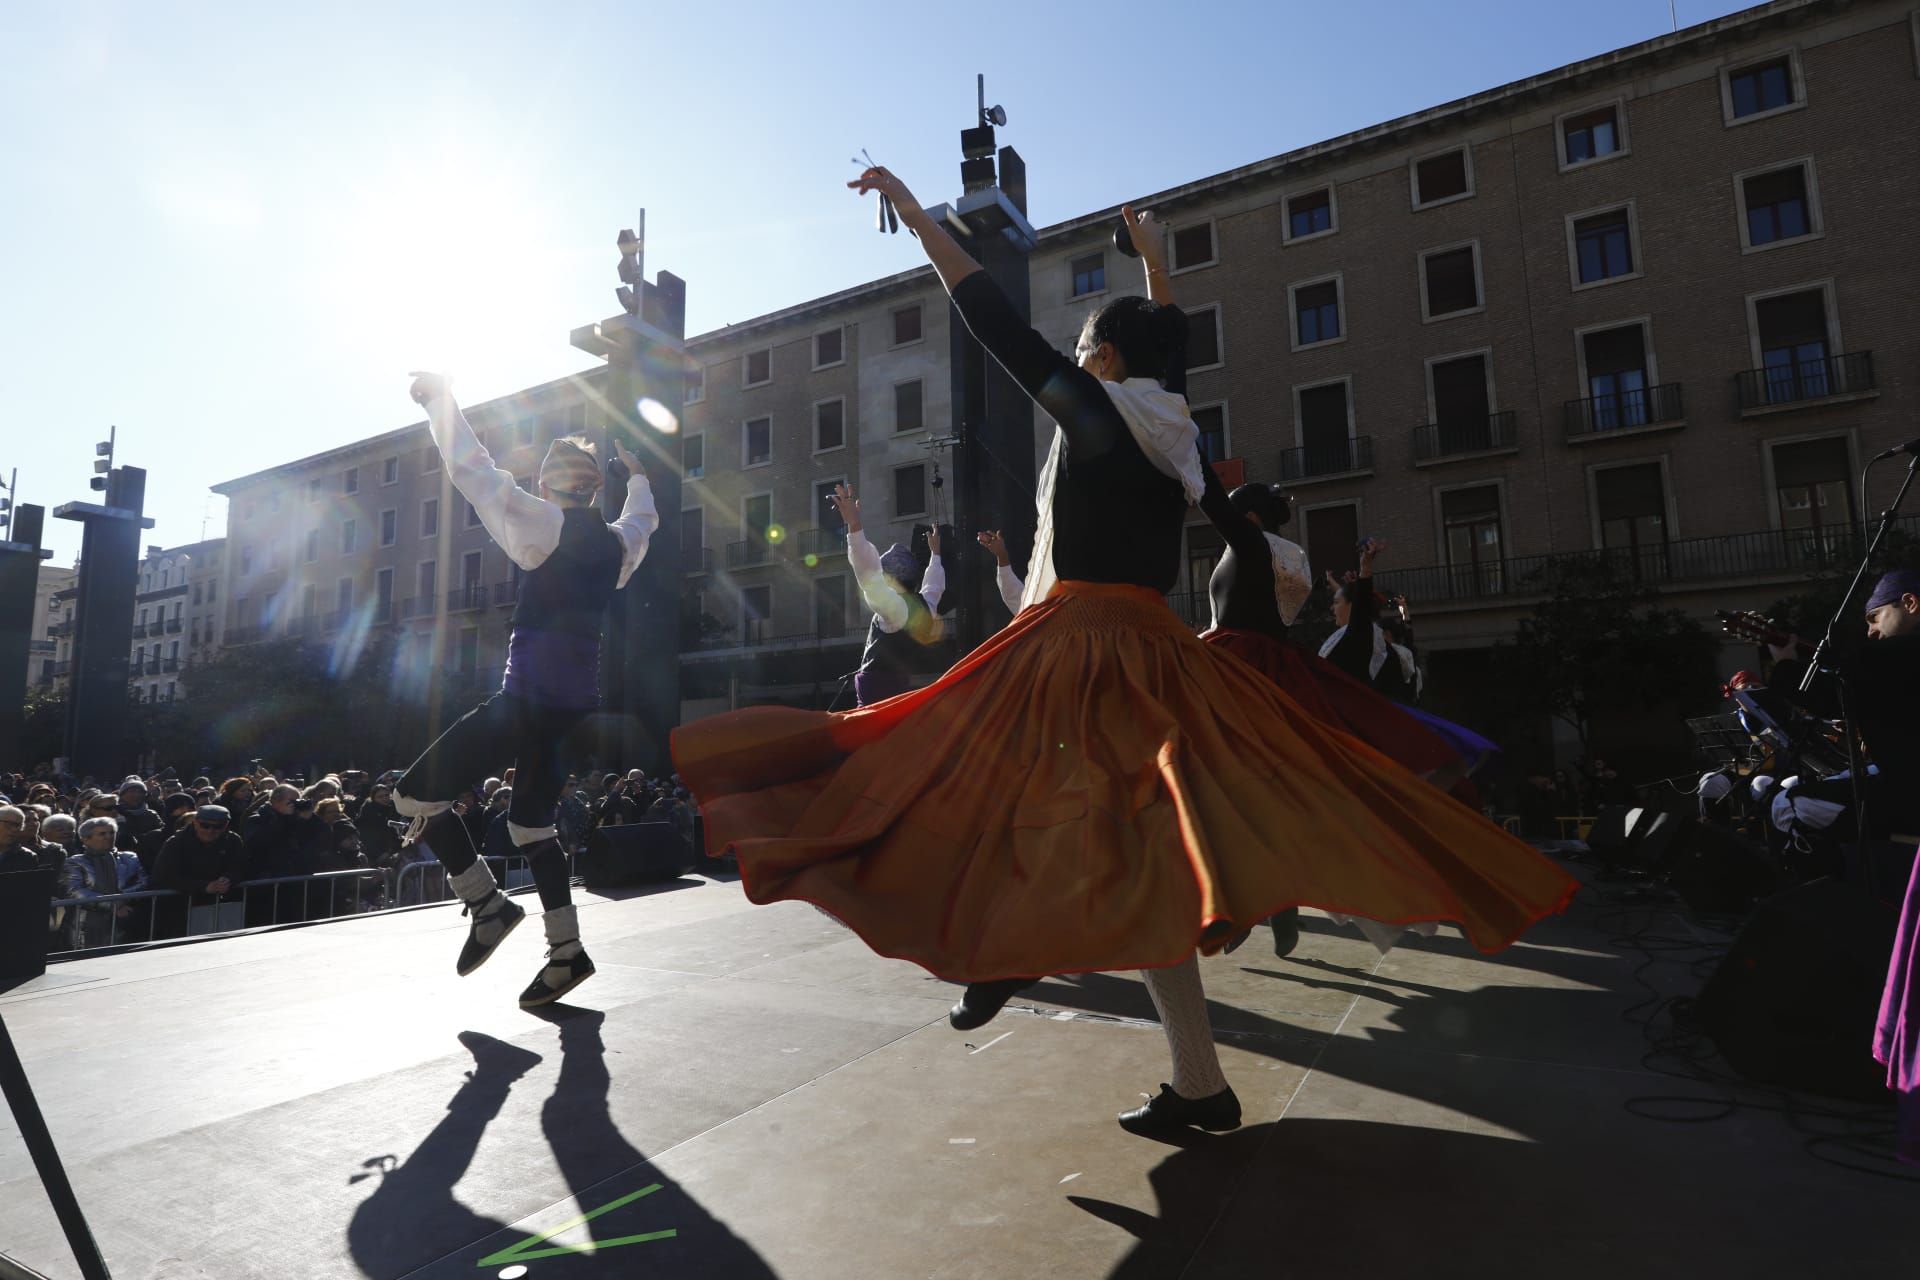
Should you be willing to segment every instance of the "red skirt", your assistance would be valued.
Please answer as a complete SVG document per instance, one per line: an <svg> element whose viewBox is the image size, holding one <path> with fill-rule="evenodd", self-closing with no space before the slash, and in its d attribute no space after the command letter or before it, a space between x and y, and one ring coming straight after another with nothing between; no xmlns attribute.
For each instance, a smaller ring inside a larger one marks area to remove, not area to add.
<svg viewBox="0 0 1920 1280"><path fill-rule="evenodd" d="M1201 634L1201 640L1235 655L1262 672L1311 715L1363 741L1411 771L1445 785L1463 769L1459 751L1393 701L1324 659L1258 631L1215 627Z"/></svg>
<svg viewBox="0 0 1920 1280"><path fill-rule="evenodd" d="M879 954L911 960L952 981L1166 966L1218 947L1259 921L1297 904L1394 924L1454 921L1480 950L1497 950L1568 901L1578 885L1550 861L1366 744L1318 719L1259 670L1196 637L1149 588L1065 581L931 685L849 713L755 707L683 725L672 736L675 766L701 805L709 854L736 853L752 901L805 900L842 919Z"/></svg>

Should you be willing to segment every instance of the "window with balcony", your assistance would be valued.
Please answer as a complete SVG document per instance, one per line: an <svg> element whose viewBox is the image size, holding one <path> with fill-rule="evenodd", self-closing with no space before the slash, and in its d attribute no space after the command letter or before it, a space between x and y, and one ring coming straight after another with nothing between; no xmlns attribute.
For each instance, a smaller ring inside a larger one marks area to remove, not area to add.
<svg viewBox="0 0 1920 1280"><path fill-rule="evenodd" d="M1485 353L1476 353L1428 362L1432 417L1416 436L1416 458L1427 459L1510 448L1515 444L1511 414L1495 414L1489 360Z"/></svg>
<svg viewBox="0 0 1920 1280"><path fill-rule="evenodd" d="M390 547L394 545L397 539L397 509L387 509L380 512L379 517L379 546L384 547Z"/></svg>
<svg viewBox="0 0 1920 1280"><path fill-rule="evenodd" d="M1471 161L1467 148L1463 146L1413 162L1413 207L1418 210L1473 195L1473 179Z"/></svg>
<svg viewBox="0 0 1920 1280"><path fill-rule="evenodd" d="M1762 404L1780 404L1825 397L1843 389L1830 347L1825 290L1816 288L1762 299L1754 303L1754 321L1758 331L1761 362L1759 377Z"/></svg>
<svg viewBox="0 0 1920 1280"><path fill-rule="evenodd" d="M1787 532L1789 543L1806 561L1824 563L1838 558L1838 551L1850 544L1857 522L1852 499L1852 465L1845 437L1776 444L1770 448L1780 527Z"/></svg>
<svg viewBox="0 0 1920 1280"><path fill-rule="evenodd" d="M1103 292L1107 289L1104 253L1094 253L1074 258L1069 265L1071 284L1071 297L1078 298Z"/></svg>
<svg viewBox="0 0 1920 1280"><path fill-rule="evenodd" d="M771 584L761 584L743 588L741 592L741 640L743 644L753 644L762 642L767 638L766 631L771 614Z"/></svg>
<svg viewBox="0 0 1920 1280"><path fill-rule="evenodd" d="M682 437L682 464L684 477L688 479L696 479L704 476L704 434L697 433Z"/></svg>
<svg viewBox="0 0 1920 1280"><path fill-rule="evenodd" d="M431 498L422 501L420 520L420 533L422 537L435 537L438 533L439 498Z"/></svg>
<svg viewBox="0 0 1920 1280"><path fill-rule="evenodd" d="M1663 578L1669 534L1664 474L1659 462L1647 462L1595 470L1593 474L1594 497L1602 547L1635 578Z"/></svg>
<svg viewBox="0 0 1920 1280"><path fill-rule="evenodd" d="M895 384L894 390L895 434L919 430L924 426L924 386L920 379Z"/></svg>
<svg viewBox="0 0 1920 1280"><path fill-rule="evenodd" d="M1476 311L1483 306L1476 243L1425 252L1421 257L1423 319L1429 320Z"/></svg>
<svg viewBox="0 0 1920 1280"><path fill-rule="evenodd" d="M1194 408L1190 413L1198 431L1197 445L1202 460L1211 463L1223 462L1228 456L1227 413L1224 403Z"/></svg>
<svg viewBox="0 0 1920 1280"><path fill-rule="evenodd" d="M417 563L417 587L416 596L421 601L423 614L430 615L435 611L437 591L437 561L428 560Z"/></svg>
<svg viewBox="0 0 1920 1280"><path fill-rule="evenodd" d="M1632 209L1630 205L1568 220L1575 288L1639 275L1632 221Z"/></svg>
<svg viewBox="0 0 1920 1280"><path fill-rule="evenodd" d="M1294 345L1296 349L1332 342L1343 336L1340 279L1333 279L1293 286L1289 289L1293 301Z"/></svg>
<svg viewBox="0 0 1920 1280"><path fill-rule="evenodd" d="M1502 591L1503 543L1499 486L1490 484L1441 492L1440 496L1441 518L1450 587L1455 595L1494 595Z"/></svg>
<svg viewBox="0 0 1920 1280"><path fill-rule="evenodd" d="M842 479L816 481L813 486L814 508L814 521L823 534L836 542L845 542L845 524L831 498Z"/></svg>
<svg viewBox="0 0 1920 1280"><path fill-rule="evenodd" d="M680 542L683 564L690 569L697 569L705 559L702 553L705 546L705 517L704 508L696 507L682 511L680 519Z"/></svg>
<svg viewBox="0 0 1920 1280"><path fill-rule="evenodd" d="M1357 503L1343 503L1304 510L1303 527L1306 539L1306 545L1316 577L1325 572L1332 572L1337 578L1358 567L1358 544L1360 540Z"/></svg>
<svg viewBox="0 0 1920 1280"><path fill-rule="evenodd" d="M1588 331L1580 336L1580 355L1586 378L1585 396L1567 404L1566 427L1570 437L1677 421L1681 415L1680 388L1676 385L1652 386L1645 323L1636 323Z"/></svg>
<svg viewBox="0 0 1920 1280"><path fill-rule="evenodd" d="M771 462L771 420L768 416L747 421L743 427L742 466L756 466Z"/></svg>
<svg viewBox="0 0 1920 1280"><path fill-rule="evenodd" d="M1335 226L1332 188L1330 186L1289 196L1286 200L1287 231L1284 238L1290 242L1333 231Z"/></svg>
<svg viewBox="0 0 1920 1280"><path fill-rule="evenodd" d="M1282 452L1282 480L1295 480L1365 469L1371 463L1364 442L1353 439L1348 385L1345 379L1296 390L1298 447Z"/></svg>
<svg viewBox="0 0 1920 1280"><path fill-rule="evenodd" d="M388 566L376 570L375 581L375 597L374 601L375 621L385 622L391 620L394 615L394 570Z"/></svg>
<svg viewBox="0 0 1920 1280"><path fill-rule="evenodd" d="M1803 161L1749 176L1742 176L1737 183L1742 214L1743 248L1756 249L1811 238L1820 232L1817 204L1812 198L1810 176L1811 162Z"/></svg>
<svg viewBox="0 0 1920 1280"><path fill-rule="evenodd" d="M814 580L814 631L818 638L835 638L846 634L848 619L848 603L847 580L844 575L834 575Z"/></svg>
<svg viewBox="0 0 1920 1280"><path fill-rule="evenodd" d="M742 503L742 523L743 539L746 544L746 563L758 563L767 557L770 545L769 530L772 525L771 505L772 499L770 493L747 497Z"/></svg>

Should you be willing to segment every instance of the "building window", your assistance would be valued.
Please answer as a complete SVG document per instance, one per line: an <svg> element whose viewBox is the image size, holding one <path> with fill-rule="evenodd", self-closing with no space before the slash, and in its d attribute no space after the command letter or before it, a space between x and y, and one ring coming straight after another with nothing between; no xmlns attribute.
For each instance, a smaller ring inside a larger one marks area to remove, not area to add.
<svg viewBox="0 0 1920 1280"><path fill-rule="evenodd" d="M347 494L357 493L359 488L359 467L354 467L345 470L343 480L343 492Z"/></svg>
<svg viewBox="0 0 1920 1280"><path fill-rule="evenodd" d="M702 402L705 398L706 384L706 372L704 367L690 362L685 372L685 404L690 405Z"/></svg>
<svg viewBox="0 0 1920 1280"><path fill-rule="evenodd" d="M1573 254L1573 267L1576 287L1637 275L1629 206L1569 220Z"/></svg>
<svg viewBox="0 0 1920 1280"><path fill-rule="evenodd" d="M1590 420L1593 431L1642 426L1652 420L1649 401L1649 378L1644 326L1637 323L1620 327L1589 332L1582 336L1582 351L1587 378L1586 391L1590 401Z"/></svg>
<svg viewBox="0 0 1920 1280"><path fill-rule="evenodd" d="M1800 85L1794 58L1790 53L1725 72L1723 106L1728 124L1785 110L1801 104Z"/></svg>
<svg viewBox="0 0 1920 1280"><path fill-rule="evenodd" d="M1624 144L1620 121L1620 109L1615 103L1603 107L1563 117L1560 122L1561 167L1569 168L1622 152Z"/></svg>
<svg viewBox="0 0 1920 1280"><path fill-rule="evenodd" d="M1756 248L1812 237L1819 232L1817 203L1811 196L1811 160L1736 179L1742 211L1743 248Z"/></svg>
<svg viewBox="0 0 1920 1280"><path fill-rule="evenodd" d="M1424 320L1431 320L1481 309L1483 305L1476 243L1428 252L1421 256Z"/></svg>
<svg viewBox="0 0 1920 1280"><path fill-rule="evenodd" d="M682 438L682 464L684 477L690 479L701 478L704 474L704 434L693 434Z"/></svg>
<svg viewBox="0 0 1920 1280"><path fill-rule="evenodd" d="M741 592L741 639L744 644L761 643L766 637L766 626L771 613L771 584L761 584L744 588Z"/></svg>
<svg viewBox="0 0 1920 1280"><path fill-rule="evenodd" d="M923 382L917 379L896 384L894 388L895 434L919 430L924 426L924 409Z"/></svg>
<svg viewBox="0 0 1920 1280"><path fill-rule="evenodd" d="M395 544L397 537L397 509L385 509L379 515L380 547L389 547Z"/></svg>
<svg viewBox="0 0 1920 1280"><path fill-rule="evenodd" d="M253 550L250 546L241 549L240 562L240 568L243 576L250 576L253 571Z"/></svg>
<svg viewBox="0 0 1920 1280"><path fill-rule="evenodd" d="M398 483L399 477L399 460L397 456L384 459L382 466L382 485L390 485Z"/></svg>
<svg viewBox="0 0 1920 1280"><path fill-rule="evenodd" d="M1217 304L1193 309L1187 312L1189 324L1187 347L1187 368L1189 372L1218 367L1224 363L1220 308Z"/></svg>
<svg viewBox="0 0 1920 1280"><path fill-rule="evenodd" d="M210 581L207 585L206 599L209 604L215 603L217 598L217 581Z"/></svg>
<svg viewBox="0 0 1920 1280"><path fill-rule="evenodd" d="M1827 544L1850 540L1856 526L1851 497L1851 462L1845 437L1833 437L1824 439L1772 445L1773 474L1782 530L1811 532L1815 552L1826 551Z"/></svg>
<svg viewBox="0 0 1920 1280"><path fill-rule="evenodd" d="M915 464L895 469L893 473L894 503L893 515L897 518L917 517L927 514L926 464Z"/></svg>
<svg viewBox="0 0 1920 1280"><path fill-rule="evenodd" d="M818 528L830 532L843 532L845 525L832 499L838 484L843 483L843 479L816 481L813 486L814 498L814 515Z"/></svg>
<svg viewBox="0 0 1920 1280"><path fill-rule="evenodd" d="M306 498L309 503L318 501L322 494L323 482L318 478L309 478L306 483Z"/></svg>
<svg viewBox="0 0 1920 1280"><path fill-rule="evenodd" d="M430 498L423 501L421 506L420 531L422 537L436 537L438 532L439 498Z"/></svg>
<svg viewBox="0 0 1920 1280"><path fill-rule="evenodd" d="M770 347L746 353L743 359L743 386L750 387L764 385L772 380L772 348Z"/></svg>
<svg viewBox="0 0 1920 1280"><path fill-rule="evenodd" d="M1493 420L1493 402L1488 356L1479 353L1428 362L1432 430L1421 443L1427 447L1426 456L1444 456L1481 452L1511 445L1511 434L1498 431Z"/></svg>
<svg viewBox="0 0 1920 1280"><path fill-rule="evenodd" d="M743 426L743 466L754 466L771 462L771 420L769 416L748 420Z"/></svg>
<svg viewBox="0 0 1920 1280"><path fill-rule="evenodd" d="M437 594L437 561L427 560L419 563L417 569L417 595L423 607L424 614L431 615L436 611L435 598Z"/></svg>
<svg viewBox="0 0 1920 1280"><path fill-rule="evenodd" d="M1285 239L1291 241L1329 232L1335 229L1332 189L1331 186L1290 196L1286 200L1287 231Z"/></svg>
<svg viewBox="0 0 1920 1280"><path fill-rule="evenodd" d="M772 522L770 493L747 497L742 504L742 523L744 540L750 544L751 552L750 562L756 562L766 554Z"/></svg>
<svg viewBox="0 0 1920 1280"><path fill-rule="evenodd" d="M845 428L845 403L843 398L817 403L814 407L814 452L818 453L842 448L846 445Z"/></svg>
<svg viewBox="0 0 1920 1280"><path fill-rule="evenodd" d="M1170 239L1170 270L1175 272L1189 270L1212 265L1218 261L1214 222L1208 221L1174 229Z"/></svg>
<svg viewBox="0 0 1920 1280"><path fill-rule="evenodd" d="M437 473L441 468L441 459L437 447L430 446L422 452L421 474L428 474Z"/></svg>
<svg viewBox="0 0 1920 1280"><path fill-rule="evenodd" d="M393 590L394 572L391 567L382 567L375 572L375 621L389 621L393 614Z"/></svg>
<svg viewBox="0 0 1920 1280"><path fill-rule="evenodd" d="M191 597L192 604L197 607L202 603L202 589L200 584L194 584L192 588Z"/></svg>
<svg viewBox="0 0 1920 1280"><path fill-rule="evenodd" d="M1071 297L1078 298L1106 291L1106 283L1104 253L1093 253L1073 259L1069 266L1071 281Z"/></svg>
<svg viewBox="0 0 1920 1280"><path fill-rule="evenodd" d="M1308 551L1315 574L1330 572L1338 577L1358 568L1359 521L1357 504L1344 503L1307 509L1304 513L1303 527Z"/></svg>
<svg viewBox="0 0 1920 1280"><path fill-rule="evenodd" d="M479 643L479 629L475 627L465 627L460 630L457 648L456 671L469 676L478 671Z"/></svg>
<svg viewBox="0 0 1920 1280"><path fill-rule="evenodd" d="M1835 392L1824 289L1812 289L1763 299L1754 304L1754 319L1758 330L1766 403L1783 403L1826 396Z"/></svg>
<svg viewBox="0 0 1920 1280"><path fill-rule="evenodd" d="M351 578L342 578L337 581L336 600L336 607L342 621L353 609L354 583Z"/></svg>
<svg viewBox="0 0 1920 1280"><path fill-rule="evenodd" d="M833 638L843 636L847 629L847 592L845 575L836 575L817 579L814 584L814 628L816 637Z"/></svg>
<svg viewBox="0 0 1920 1280"><path fill-rule="evenodd" d="M1225 461L1228 456L1228 444L1226 407L1222 404L1193 408L1191 415L1198 431L1197 444L1199 453L1203 461L1214 463Z"/></svg>
<svg viewBox="0 0 1920 1280"><path fill-rule="evenodd" d="M1669 535L1663 469L1657 461L1596 470L1593 474L1595 503L1602 548L1621 553L1632 576L1660 577Z"/></svg>
<svg viewBox="0 0 1920 1280"><path fill-rule="evenodd" d="M1442 529L1450 582L1455 594L1482 595L1498 594L1501 590L1503 547L1499 486L1490 484L1442 492L1440 496Z"/></svg>
<svg viewBox="0 0 1920 1280"><path fill-rule="evenodd" d="M705 547L705 531L704 508L696 507L682 511L680 522L681 549L684 561L691 568L698 566L702 558L697 553Z"/></svg>
<svg viewBox="0 0 1920 1280"><path fill-rule="evenodd" d="M1294 346L1297 349L1338 340L1343 334L1341 310L1340 280L1336 278L1309 284L1293 286L1290 290L1293 298Z"/></svg>
<svg viewBox="0 0 1920 1280"><path fill-rule="evenodd" d="M1473 192L1471 159L1467 147L1458 147L1442 153L1413 161L1413 208L1419 209L1470 196Z"/></svg>
<svg viewBox="0 0 1920 1280"><path fill-rule="evenodd" d="M923 336L922 317L922 304L915 303L908 306L895 309L891 312L892 346L898 347L921 341Z"/></svg>
<svg viewBox="0 0 1920 1280"><path fill-rule="evenodd" d="M321 529L315 528L308 531L306 538L304 557L305 563L314 563L319 557L319 552Z"/></svg>
<svg viewBox="0 0 1920 1280"><path fill-rule="evenodd" d="M470 529L481 527L482 521L475 505L471 501L463 500L464 515L463 520L463 528Z"/></svg>
<svg viewBox="0 0 1920 1280"><path fill-rule="evenodd" d="M1347 383L1343 380L1301 389L1297 392L1298 436L1301 450L1301 476L1336 474L1354 469L1351 423Z"/></svg>
<svg viewBox="0 0 1920 1280"><path fill-rule="evenodd" d="M467 552L462 557L461 587L469 592L481 585L483 581L483 552L476 550Z"/></svg>
<svg viewBox="0 0 1920 1280"><path fill-rule="evenodd" d="M821 369L844 364L844 329L835 328L814 335L814 353L813 368Z"/></svg>

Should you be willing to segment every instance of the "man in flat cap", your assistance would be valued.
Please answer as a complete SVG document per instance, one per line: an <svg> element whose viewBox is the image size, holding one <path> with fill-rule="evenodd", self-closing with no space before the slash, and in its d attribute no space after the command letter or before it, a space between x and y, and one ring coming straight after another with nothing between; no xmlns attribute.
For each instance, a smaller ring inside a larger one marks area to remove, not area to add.
<svg viewBox="0 0 1920 1280"><path fill-rule="evenodd" d="M659 521L648 481L633 453L614 443L620 469L609 474L628 480L623 510L609 523L595 505L603 479L590 443L576 436L554 440L540 467L538 495L520 489L510 473L498 468L471 428L440 374L416 374L410 395L429 413L429 429L451 478L492 538L522 571L502 687L446 730L396 782L392 799L399 813L424 825L419 834L442 863L473 921L455 970L463 976L478 968L524 916L524 909L503 894L452 805L457 795L510 764L517 770L507 826L512 842L528 858L541 902L549 949L547 961L519 999L523 1009L550 1003L592 975L595 967L584 951L569 887L569 864L556 836L556 811L569 763L562 754L568 738L599 705L598 677L604 616L615 592L624 587L644 556Z"/></svg>

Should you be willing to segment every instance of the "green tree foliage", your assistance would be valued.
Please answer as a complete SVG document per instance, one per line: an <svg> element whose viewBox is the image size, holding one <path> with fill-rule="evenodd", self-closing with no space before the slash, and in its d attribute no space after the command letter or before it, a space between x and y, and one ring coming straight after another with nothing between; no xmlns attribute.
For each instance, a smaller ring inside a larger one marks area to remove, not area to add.
<svg viewBox="0 0 1920 1280"><path fill-rule="evenodd" d="M1546 598L1519 625L1515 640L1495 646L1493 668L1500 673L1499 696L1513 715L1546 713L1568 724L1589 756L1596 716L1609 709L1674 707L1681 715L1709 709L1714 693L1717 638L1680 611L1655 607L1651 590L1634 582L1619 566L1600 558L1571 557L1550 561L1527 586L1546 592Z"/></svg>

